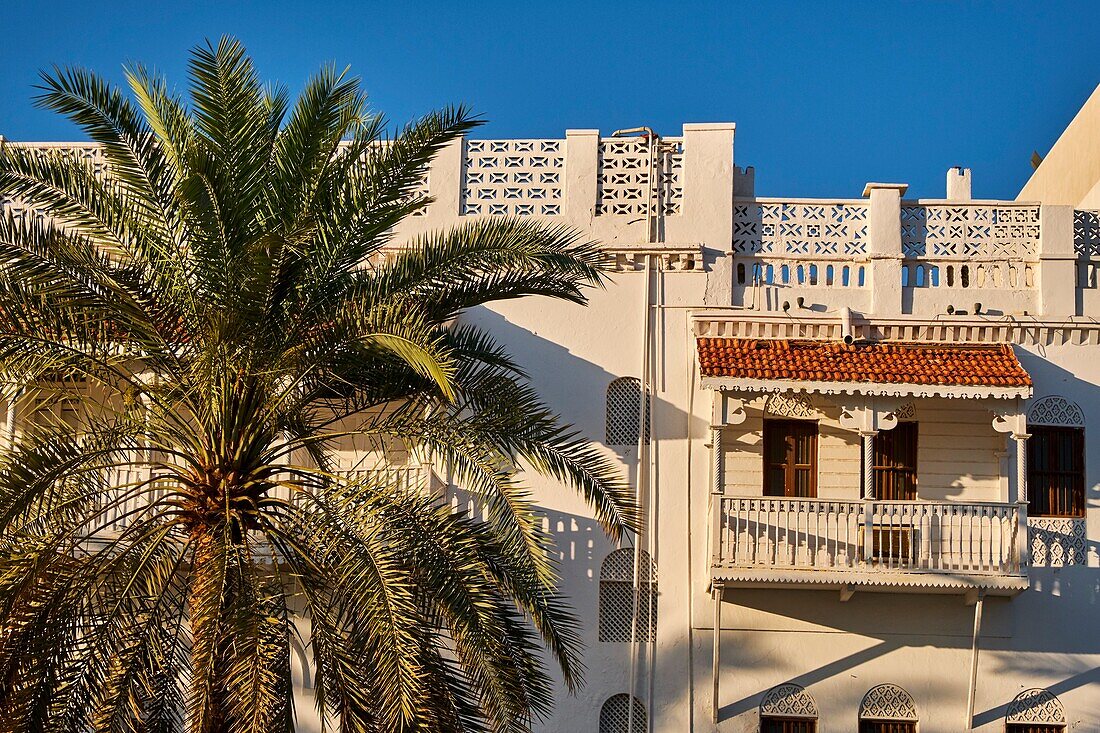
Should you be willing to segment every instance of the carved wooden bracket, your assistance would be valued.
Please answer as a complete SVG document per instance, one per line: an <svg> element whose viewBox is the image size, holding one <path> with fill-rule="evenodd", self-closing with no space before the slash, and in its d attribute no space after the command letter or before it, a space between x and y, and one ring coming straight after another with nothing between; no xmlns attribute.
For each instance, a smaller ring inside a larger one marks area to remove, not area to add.
<svg viewBox="0 0 1100 733"><path fill-rule="evenodd" d="M1012 435L1014 437L1027 437L1027 415L1020 404L1020 400L1012 400L996 404L990 408L993 414L992 425L995 431Z"/></svg>
<svg viewBox="0 0 1100 733"><path fill-rule="evenodd" d="M868 397L857 403L841 404L840 424L843 428L855 431L865 435L872 435L884 430L890 430L896 427L898 423L897 411L907 402L903 399L876 397Z"/></svg>
<svg viewBox="0 0 1100 733"><path fill-rule="evenodd" d="M728 392L718 390L714 393L712 413L712 427L720 427L743 424L747 417L744 407L744 400Z"/></svg>

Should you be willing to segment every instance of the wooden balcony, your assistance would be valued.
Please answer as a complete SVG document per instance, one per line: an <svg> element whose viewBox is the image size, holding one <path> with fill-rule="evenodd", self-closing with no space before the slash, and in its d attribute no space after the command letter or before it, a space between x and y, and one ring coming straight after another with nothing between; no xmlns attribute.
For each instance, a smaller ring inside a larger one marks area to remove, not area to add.
<svg viewBox="0 0 1100 733"><path fill-rule="evenodd" d="M729 587L835 587L848 594L856 590L885 590L956 593L982 591L997 595L1013 595L1027 588L1026 528L1021 525L1019 506L1011 503L961 503L949 502L805 499L729 496L712 494L712 582Z"/></svg>

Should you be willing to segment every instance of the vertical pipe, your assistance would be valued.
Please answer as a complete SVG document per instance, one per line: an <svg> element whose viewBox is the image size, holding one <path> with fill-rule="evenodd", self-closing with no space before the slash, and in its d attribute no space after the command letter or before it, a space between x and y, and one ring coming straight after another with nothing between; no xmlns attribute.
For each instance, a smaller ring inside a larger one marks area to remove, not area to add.
<svg viewBox="0 0 1100 733"><path fill-rule="evenodd" d="M971 655L970 678L968 696L967 716L965 730L973 730L973 725L975 703L979 653L979 641L984 601L984 591L979 591L975 605Z"/></svg>
<svg viewBox="0 0 1100 733"><path fill-rule="evenodd" d="M650 295L652 255L648 254L644 256L645 275L643 286L642 352L641 357L638 424L636 487L635 493L636 505L640 513L643 500L644 477L646 472L647 437L649 421L648 379L650 340ZM651 530L642 525L634 540L633 571L633 604L631 626L629 672L629 692L632 701L628 708L627 730L633 733L633 698L636 688L639 653L638 624L641 598L640 587L640 558L642 534Z"/></svg>
<svg viewBox="0 0 1100 733"><path fill-rule="evenodd" d="M648 368L647 393L660 392L662 383L663 339L664 326L663 321L664 287L663 260L659 258L653 261L654 294L652 307L646 310L651 314L652 323L650 329L655 332L648 351L657 352ZM651 561L655 564L659 561L657 527L656 523L659 497L658 468L658 436L651 432L647 448L647 528L647 550ZM650 584L649 610L653 632L649 638L649 652L646 673L648 678L646 703L648 727L652 731L654 724L653 706L657 657L657 641L656 624L659 617L652 609L658 598ZM646 409L647 427L651 427L653 420L651 411ZM660 210L654 214L660 227Z"/></svg>
<svg viewBox="0 0 1100 733"><path fill-rule="evenodd" d="M724 586L716 583L712 588L712 592L714 600L713 619L714 632L712 654L712 703L713 723L718 724L720 708L719 701L720 657L721 615L721 605Z"/></svg>

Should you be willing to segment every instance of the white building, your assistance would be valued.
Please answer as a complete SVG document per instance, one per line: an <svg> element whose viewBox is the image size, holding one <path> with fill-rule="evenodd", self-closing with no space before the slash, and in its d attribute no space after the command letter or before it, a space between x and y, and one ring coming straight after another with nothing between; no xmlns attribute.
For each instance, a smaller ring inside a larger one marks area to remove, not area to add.
<svg viewBox="0 0 1100 733"><path fill-rule="evenodd" d="M611 286L592 293L589 308L537 299L513 301L464 316L491 331L525 367L548 402L620 461L641 496L648 526L635 548L610 546L577 496L534 477L562 562L563 583L586 627L588 684L577 697L563 694L544 730L589 733L664 731L907 732L1100 730L1100 289L1100 213L1076 207L1100 178L1100 162L1071 148L1096 144L1096 135L1063 136L1019 201L974 200L967 169L951 169L944 199L908 199L904 183L868 183L861 196L822 200L756 198L752 170L735 166L733 124L695 124L673 139L572 130L559 140L462 140L436 157L423 183L435 202L402 226L402 236L447 225L459 218L503 214L535 217L581 229L604 244L615 264ZM1075 156L1097 164L1078 196L1056 192L1055 164L1072 167ZM1088 125L1100 130L1100 98L1094 95ZM639 430L643 392L650 424ZM303 688L299 713L312 707Z"/></svg>
<svg viewBox="0 0 1100 733"><path fill-rule="evenodd" d="M636 553L608 545L578 500L546 483L542 502L558 542L566 587L587 627L589 683L578 697L563 696L545 729L598 733L635 730L809 731L909 731L999 731L1100 730L1099 449L1088 423L1100 410L1100 296L1096 288L1100 218L1063 202L973 200L968 170L949 170L944 199L909 200L903 183L870 183L858 198L821 200L755 199L751 171L735 167L733 124L686 125L680 138L601 137L594 131L568 131L564 140L468 141L439 157L425 182L436 201L410 228L439 226L458 216L526 214L580 228L605 244L616 264L611 287L593 294L589 308L530 299L468 314L511 348L550 403L620 460L642 494L650 530L638 542L639 616L632 619ZM650 435L638 445L639 380L651 397Z"/></svg>

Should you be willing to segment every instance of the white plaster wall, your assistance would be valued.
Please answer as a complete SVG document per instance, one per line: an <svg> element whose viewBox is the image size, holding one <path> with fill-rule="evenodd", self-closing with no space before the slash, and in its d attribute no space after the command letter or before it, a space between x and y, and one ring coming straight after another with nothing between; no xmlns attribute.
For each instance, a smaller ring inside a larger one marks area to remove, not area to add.
<svg viewBox="0 0 1100 733"><path fill-rule="evenodd" d="M1089 97L1029 179L1017 198L1022 201L1041 201L1045 203L1075 205L1081 202L1100 180L1100 100L1100 86Z"/></svg>
<svg viewBox="0 0 1100 733"><path fill-rule="evenodd" d="M843 604L836 590L729 590L722 611L721 724L711 723L712 604L709 599L710 449L711 392L699 389L690 319L707 308L724 307L731 320L773 310L791 322L849 307L869 316L917 315L916 331L942 322L947 304L970 308L974 300L1031 322L1047 306L1060 318L1100 312L1091 292L1071 294L1052 268L1042 299L1036 289L982 294L952 290L903 293L893 253L876 261L865 288L738 288L729 251L732 190L731 128L685 130L685 155L694 148L688 132L700 134L691 159L686 159L684 213L666 220L666 241L700 243L707 252L706 272L655 272L649 295L654 304L653 491L643 493L648 523L642 538L658 566L658 643L640 647L636 693L650 703L652 731L756 731L759 699L768 688L789 680L805 685L818 702L822 731L852 731L861 695L878 683L899 683L916 697L923 733L960 731L964 725L973 608L957 595L860 592ZM1031 571L1031 589L1014 598L986 600L976 710L982 732L1001 731L1006 704L1022 689L1047 686L1060 697L1078 731L1100 730L1100 608L1100 560L1095 552L1100 535L1100 448L1092 416L1100 414L1100 365L1096 347L1058 343L1018 349L1025 368L1035 377L1035 395L1061 394L1077 401L1087 413L1090 566ZM604 440L605 388L614 378L640 375L645 272L615 272L607 289L592 290L589 308L539 299L512 301L462 315L497 338L528 372L543 398L595 443ZM557 544L563 589L583 623L587 684L576 696L561 691L553 714L538 730L596 733L602 702L628 689L630 645L597 641L599 566L612 547L579 497L549 480L527 477ZM992 430L988 405L959 400L918 400L920 498L967 501L1004 501L1014 478L1004 436ZM562 221L613 247L644 241L643 222L594 215L595 135L578 130L568 136ZM840 498L859 498L859 445L854 434L839 427L837 407L820 399L819 495ZM747 421L724 432L726 489L732 494L758 495L761 491L760 427L763 399L749 402ZM436 200L427 216L405 222L399 236L453 223L457 215L460 149L452 146L432 166L431 188ZM636 480L636 450L606 448L632 483ZM309 710L309 691L300 692L299 713ZM989 323L1012 322L997 313Z"/></svg>

